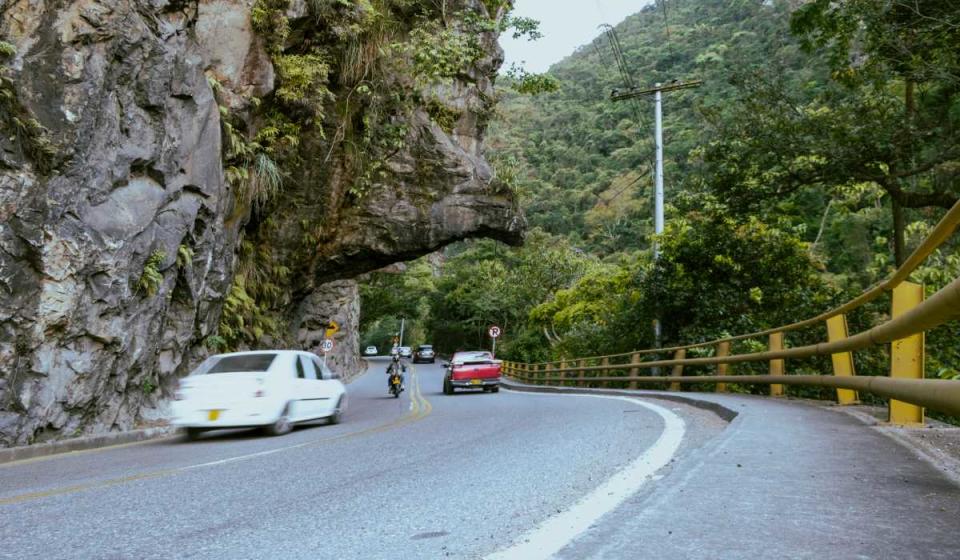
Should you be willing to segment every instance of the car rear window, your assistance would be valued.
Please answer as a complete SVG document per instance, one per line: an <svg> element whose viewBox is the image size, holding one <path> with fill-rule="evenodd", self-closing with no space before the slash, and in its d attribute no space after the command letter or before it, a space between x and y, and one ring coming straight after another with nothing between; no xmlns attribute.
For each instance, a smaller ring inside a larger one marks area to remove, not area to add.
<svg viewBox="0 0 960 560"><path fill-rule="evenodd" d="M263 353L261 354L248 354L232 356L226 356L219 359L206 373L210 374L240 372L267 372L277 355L274 353Z"/></svg>
<svg viewBox="0 0 960 560"><path fill-rule="evenodd" d="M488 352L465 352L456 354L453 361L459 361L465 363L470 363L483 362L492 360L492 355Z"/></svg>
<svg viewBox="0 0 960 560"><path fill-rule="evenodd" d="M432 346L428 345L421 345L420 347L419 345L419 350L432 350Z"/></svg>

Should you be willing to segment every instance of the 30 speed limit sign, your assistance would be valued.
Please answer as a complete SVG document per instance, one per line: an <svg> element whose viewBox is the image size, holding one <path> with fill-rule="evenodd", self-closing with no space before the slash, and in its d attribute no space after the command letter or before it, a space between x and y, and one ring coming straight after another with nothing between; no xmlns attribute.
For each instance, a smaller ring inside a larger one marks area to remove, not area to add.
<svg viewBox="0 0 960 560"><path fill-rule="evenodd" d="M326 354L333 350L334 346L334 341L331 339L326 339L322 341L320 348L322 352Z"/></svg>
<svg viewBox="0 0 960 560"><path fill-rule="evenodd" d="M501 335L501 331L500 327L496 326L491 326L488 332L488 333L490 337L495 339L499 337Z"/></svg>

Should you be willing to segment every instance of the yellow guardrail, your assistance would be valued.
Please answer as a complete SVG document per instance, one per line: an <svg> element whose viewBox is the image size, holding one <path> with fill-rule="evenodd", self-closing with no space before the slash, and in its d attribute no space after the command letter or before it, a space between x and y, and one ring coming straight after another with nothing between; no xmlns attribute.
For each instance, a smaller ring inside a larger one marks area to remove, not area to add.
<svg viewBox="0 0 960 560"><path fill-rule="evenodd" d="M671 389L678 390L680 384L699 383L717 383L717 391L724 391L727 383L750 383L771 384L771 395L781 395L783 385L825 386L838 389L838 400L843 404L856 403L857 395L848 391L863 391L891 398L890 422L901 424L923 423L923 406L952 415L960 415L960 381L923 379L924 332L960 317L960 277L924 301L922 286L908 282L909 275L953 234L960 223L960 203L957 203L943 218L905 262L887 279L840 306L812 318L767 330L694 344L534 364L504 362L505 373L521 381L568 384L628 382L633 389L640 384L671 383ZM854 336L847 336L845 314L875 300L888 292L893 294L892 319ZM891 344L891 377L855 377L851 352L883 344ZM834 375L785 375L784 360L832 355ZM784 333L824 323L828 326L828 342L784 349ZM769 336L769 351L730 355L731 342ZM729 364L770 361L770 375L729 375ZM717 365L717 375L683 377L683 366ZM714 357L686 358L686 350L713 346L716 350ZM673 367L672 376L640 376L640 369ZM657 353L674 353L674 359L642 362L642 356ZM585 375L627 371L627 375ZM627 363L612 363L627 358Z"/></svg>

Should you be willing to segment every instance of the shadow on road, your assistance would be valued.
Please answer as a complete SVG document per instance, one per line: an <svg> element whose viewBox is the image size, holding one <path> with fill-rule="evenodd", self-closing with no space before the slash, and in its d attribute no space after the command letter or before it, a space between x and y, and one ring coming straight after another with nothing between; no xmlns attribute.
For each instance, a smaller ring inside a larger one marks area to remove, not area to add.
<svg viewBox="0 0 960 560"><path fill-rule="evenodd" d="M190 441L183 435L170 443L179 444L200 443L208 441L245 441L257 439L269 438L273 437L263 432L262 428L256 427L251 428L244 428L217 430L213 430L200 434L198 439L194 441ZM312 429L329 425L329 422L326 418L294 425L290 433Z"/></svg>

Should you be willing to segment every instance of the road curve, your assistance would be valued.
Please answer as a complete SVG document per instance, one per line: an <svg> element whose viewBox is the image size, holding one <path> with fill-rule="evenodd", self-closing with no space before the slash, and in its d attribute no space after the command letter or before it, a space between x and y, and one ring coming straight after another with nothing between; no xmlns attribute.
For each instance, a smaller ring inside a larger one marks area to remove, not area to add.
<svg viewBox="0 0 960 560"><path fill-rule="evenodd" d="M505 392L442 395L442 369L437 365L416 365L408 377L408 391L398 400L386 395L385 361L372 359L369 373L349 385L350 405L342 424L305 426L284 437L270 438L248 431L213 433L192 444L172 439L0 465L0 558L477 558L509 550L542 525L560 517L605 482L632 466L665 434L665 418L651 407L629 400L563 397Z"/></svg>

